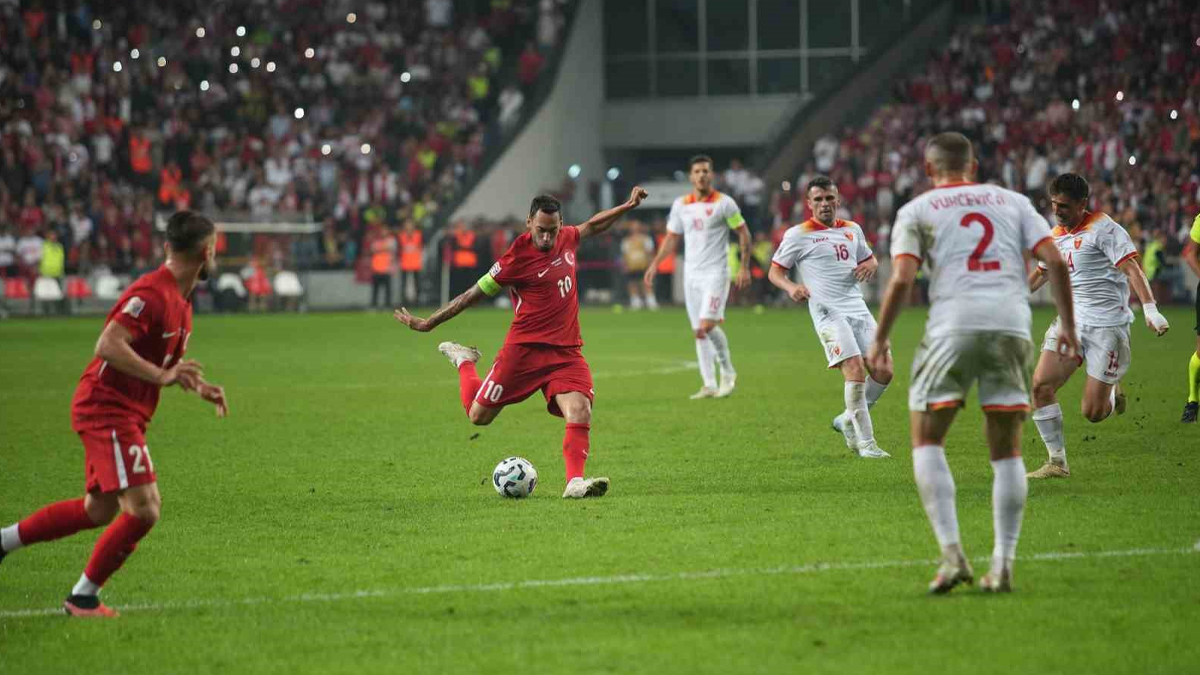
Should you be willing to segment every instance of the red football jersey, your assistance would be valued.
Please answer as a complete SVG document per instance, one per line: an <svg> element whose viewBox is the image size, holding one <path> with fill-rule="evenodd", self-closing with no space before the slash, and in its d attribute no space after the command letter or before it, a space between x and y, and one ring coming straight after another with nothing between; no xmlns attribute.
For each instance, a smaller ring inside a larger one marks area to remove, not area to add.
<svg viewBox="0 0 1200 675"><path fill-rule="evenodd" d="M531 234L527 232L516 238L508 249L488 272L498 285L508 286L513 305L514 317L504 344L540 344L565 347L577 347L582 345L578 316L578 297L576 291L576 253L580 240L578 227L562 226L551 251L543 252L534 247Z"/></svg>
<svg viewBox="0 0 1200 675"><path fill-rule="evenodd" d="M192 305L180 292L175 278L165 265L138 279L124 292L108 315L105 325L114 320L129 330L133 336L131 347L140 357L157 365L165 367L182 359L192 330ZM72 425L77 429L117 422L133 422L142 426L150 421L159 401L160 386L120 372L96 356L81 375L72 403Z"/></svg>

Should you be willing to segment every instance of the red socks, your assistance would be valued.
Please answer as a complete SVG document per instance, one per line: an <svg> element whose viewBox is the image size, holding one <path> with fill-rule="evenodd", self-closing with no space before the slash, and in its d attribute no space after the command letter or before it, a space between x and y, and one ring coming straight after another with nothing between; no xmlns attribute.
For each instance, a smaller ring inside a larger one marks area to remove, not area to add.
<svg viewBox="0 0 1200 675"><path fill-rule="evenodd" d="M84 498L80 498L47 505L18 523L18 535L22 545L26 545L54 540L72 535L80 531L97 527L88 515L84 506Z"/></svg>
<svg viewBox="0 0 1200 675"><path fill-rule="evenodd" d="M135 549L139 540L149 532L153 524L122 512L99 538L84 572L88 580L101 587L112 574L116 572Z"/></svg>
<svg viewBox="0 0 1200 675"><path fill-rule="evenodd" d="M567 423L563 443L563 454L566 471L566 478L568 482L575 477L582 477L589 450L589 438L590 424L582 423Z"/></svg>
<svg viewBox="0 0 1200 675"><path fill-rule="evenodd" d="M459 365L458 370L460 382L460 398L465 412L469 412L472 403L481 385L481 381L477 374L475 363L470 361L464 361Z"/></svg>

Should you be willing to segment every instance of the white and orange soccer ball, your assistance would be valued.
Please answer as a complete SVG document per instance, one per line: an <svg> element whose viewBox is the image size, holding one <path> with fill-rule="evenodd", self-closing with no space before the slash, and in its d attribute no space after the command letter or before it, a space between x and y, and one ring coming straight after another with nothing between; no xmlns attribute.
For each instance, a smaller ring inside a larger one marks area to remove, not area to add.
<svg viewBox="0 0 1200 675"><path fill-rule="evenodd" d="M509 498L521 498L528 497L535 489L537 482L537 471L529 461L521 457L510 457L501 461L496 467L493 473L493 484L496 490L501 496Z"/></svg>

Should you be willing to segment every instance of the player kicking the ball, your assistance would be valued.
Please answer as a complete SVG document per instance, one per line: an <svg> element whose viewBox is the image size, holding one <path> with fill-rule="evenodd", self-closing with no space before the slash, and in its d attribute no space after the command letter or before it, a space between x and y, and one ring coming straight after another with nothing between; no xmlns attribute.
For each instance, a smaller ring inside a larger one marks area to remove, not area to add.
<svg viewBox="0 0 1200 675"><path fill-rule="evenodd" d="M0 529L0 560L22 546L58 539L112 522L99 538L82 576L63 605L67 614L74 616L115 617L118 613L101 603L97 597L103 585L123 564L159 519L161 502L153 465L144 432L157 406L161 388L177 384L185 391L194 391L216 407L217 415L224 418L228 410L223 388L203 381L200 363L182 360L192 331L191 294L198 281L206 280L214 265L215 227L207 218L190 211L179 211L169 219L166 232L166 262L155 271L141 277L125 291L109 314L95 349L95 356L81 377L72 402L72 427L79 435L85 450L86 496L48 505L17 523Z"/></svg>
<svg viewBox="0 0 1200 675"><path fill-rule="evenodd" d="M888 338L923 260L931 267L929 320L914 358L909 396L914 473L920 497L942 551L942 562L928 591L943 594L961 583L973 583L974 575L960 542L954 483L945 454L945 438L971 387L977 383L994 475L992 490L994 542L990 572L980 581L984 591L1010 592L1013 566L1027 492L1027 480L1020 454L1022 424L1029 409L1029 365L1032 349L1025 257L1028 253L1045 263L1060 318L1057 348L1068 359L1078 352L1069 275L1045 221L1026 196L995 186L970 182L977 167L968 138L954 132L935 135L925 148L925 170L935 186L899 210L892 235L893 273L880 310L879 325L867 362L880 369L887 365Z"/></svg>
<svg viewBox="0 0 1200 675"><path fill-rule="evenodd" d="M446 341L437 347L459 371L460 400L472 424L489 425L505 406L524 400L540 389L551 414L566 418L563 452L567 482L563 498L599 497L607 493L609 478L584 478L584 469L589 450L589 433L594 392L590 369L581 352L576 276L576 252L581 240L604 232L623 214L637 207L648 194L636 186L627 202L595 215L580 226L563 225L560 202L552 196L538 195L532 201L526 224L529 231L519 236L477 284L425 319L411 315L404 307L395 312L395 318L417 332L429 332L483 298L494 296L508 286L515 315L502 347L486 376L480 380L475 365L481 356L477 349Z"/></svg>
<svg viewBox="0 0 1200 675"><path fill-rule="evenodd" d="M740 210L732 198L712 189L713 163L710 157L698 154L689 161L689 179L694 189L692 193L678 198L673 203L667 225L668 233L644 276L644 285L652 292L658 264L673 253L681 236L685 239L684 277L686 308L696 342L696 348L703 385L690 399L719 398L727 397L734 391L737 375L732 362L728 339L721 327L730 286L728 247L730 228L737 234L742 262L735 283L739 290L750 284L749 261L750 234ZM720 383L718 387L715 363L720 364Z"/></svg>
<svg viewBox="0 0 1200 675"><path fill-rule="evenodd" d="M1087 377L1081 402L1083 417L1096 424L1113 413L1123 414L1126 402L1119 383L1131 364L1130 325L1134 316L1128 305L1130 284L1141 302L1146 323L1159 337L1168 331L1168 321L1158 311L1149 284L1139 264L1137 250L1127 232L1106 214L1086 210L1090 189L1084 177L1069 173L1057 176L1047 188L1057 224L1053 231L1056 245L1068 268L1074 297L1081 352L1077 358L1065 359L1057 351L1058 318L1049 326L1033 379L1034 421L1050 456L1043 466L1027 475L1031 478L1069 477L1064 438L1063 413L1055 394L1082 364L1086 364ZM1048 279L1041 263L1029 276L1031 290L1037 291Z"/></svg>
<svg viewBox="0 0 1200 675"><path fill-rule="evenodd" d="M828 177L818 176L807 184L806 196L814 218L788 229L772 260L768 279L796 302L807 300L814 327L825 351L828 367L841 369L845 382L844 397L845 411L834 419L833 427L843 433L848 449L866 458L885 458L891 456L877 446L869 410L884 392L893 375L890 356L880 369L865 366L863 355L875 337L876 323L865 303L858 282L873 279L878 265L859 224L835 218L839 200L837 188ZM787 277L793 266L798 266L803 283L798 285Z"/></svg>

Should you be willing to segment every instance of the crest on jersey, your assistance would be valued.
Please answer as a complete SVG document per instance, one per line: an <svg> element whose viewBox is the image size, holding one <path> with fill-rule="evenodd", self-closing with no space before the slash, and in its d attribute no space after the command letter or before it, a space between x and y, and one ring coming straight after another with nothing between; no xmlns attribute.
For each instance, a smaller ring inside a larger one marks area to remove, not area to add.
<svg viewBox="0 0 1200 675"><path fill-rule="evenodd" d="M499 262L495 262L489 270L488 274L492 276L493 278L501 272L501 266Z"/></svg>
<svg viewBox="0 0 1200 675"><path fill-rule="evenodd" d="M705 209L706 216L712 216L713 212L714 209L710 207Z"/></svg>
<svg viewBox="0 0 1200 675"><path fill-rule="evenodd" d="M570 251L564 252L564 257L566 261L569 265L574 266L575 264L575 260L573 255Z"/></svg>
<svg viewBox="0 0 1200 675"><path fill-rule="evenodd" d="M145 306L144 301L138 297L134 296L128 300L122 310L122 313L127 314L135 318L139 317Z"/></svg>
<svg viewBox="0 0 1200 675"><path fill-rule="evenodd" d="M1077 250L1081 248L1083 242L1082 237L1077 237L1075 238L1074 239L1074 248Z"/></svg>
<svg viewBox="0 0 1200 675"><path fill-rule="evenodd" d="M846 236L847 240L852 242L854 240L854 236L852 232L846 232L845 235Z"/></svg>

